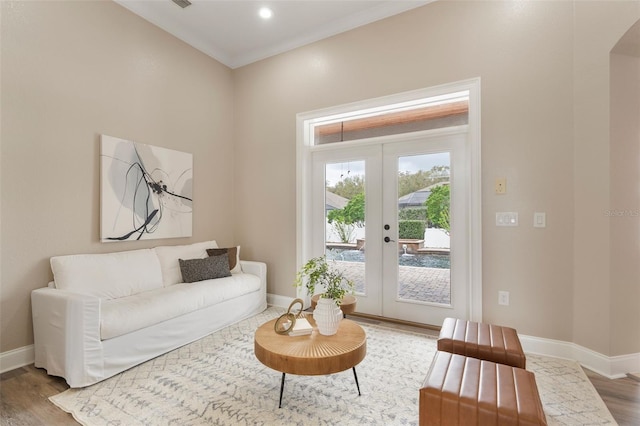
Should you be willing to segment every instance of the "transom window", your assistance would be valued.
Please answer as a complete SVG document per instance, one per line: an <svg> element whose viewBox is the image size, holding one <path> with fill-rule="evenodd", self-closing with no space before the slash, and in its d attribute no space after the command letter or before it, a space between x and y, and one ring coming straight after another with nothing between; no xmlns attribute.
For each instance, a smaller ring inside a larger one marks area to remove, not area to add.
<svg viewBox="0 0 640 426"><path fill-rule="evenodd" d="M469 98L469 91L455 93L375 108L357 111L357 114L349 113L331 117L324 117L319 121L312 123L311 130L313 134L313 145L319 145L349 141L374 137L413 132L468 124Z"/></svg>

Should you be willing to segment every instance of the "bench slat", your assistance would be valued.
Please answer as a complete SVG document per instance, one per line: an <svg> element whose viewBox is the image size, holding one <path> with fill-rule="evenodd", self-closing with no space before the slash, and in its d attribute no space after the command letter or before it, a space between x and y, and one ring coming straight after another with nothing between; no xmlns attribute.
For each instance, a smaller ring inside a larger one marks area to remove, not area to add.
<svg viewBox="0 0 640 426"><path fill-rule="evenodd" d="M515 329L497 325L468 321L452 318L446 318L441 329L438 341L438 350L486 360L521 368L526 368L526 357Z"/></svg>

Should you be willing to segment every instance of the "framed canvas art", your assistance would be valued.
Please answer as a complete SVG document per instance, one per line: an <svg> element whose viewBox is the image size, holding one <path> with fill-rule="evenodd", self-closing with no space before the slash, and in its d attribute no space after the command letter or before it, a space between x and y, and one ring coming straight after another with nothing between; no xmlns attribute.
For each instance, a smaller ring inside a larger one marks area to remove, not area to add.
<svg viewBox="0 0 640 426"><path fill-rule="evenodd" d="M193 159L191 154L103 135L101 141L101 241L105 242L182 237L190 237L192 233L192 217Z"/></svg>

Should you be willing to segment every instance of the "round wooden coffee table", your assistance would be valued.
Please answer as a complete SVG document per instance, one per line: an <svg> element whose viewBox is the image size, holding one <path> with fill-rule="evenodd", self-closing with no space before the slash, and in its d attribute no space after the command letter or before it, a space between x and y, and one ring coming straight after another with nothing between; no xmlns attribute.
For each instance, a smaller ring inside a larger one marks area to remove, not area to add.
<svg viewBox="0 0 640 426"><path fill-rule="evenodd" d="M343 319L340 323L337 333L331 336L324 336L319 333L311 315L306 315L307 318L314 328L312 334L292 337L287 335L280 335L274 332L275 319L268 322L259 327L255 333L254 348L257 359L265 365L277 371L282 372L279 407L281 406L286 373L301 375L325 375L353 369L354 376L359 396L360 392L355 366L363 360L366 354L366 335L363 329L356 323L350 320Z"/></svg>

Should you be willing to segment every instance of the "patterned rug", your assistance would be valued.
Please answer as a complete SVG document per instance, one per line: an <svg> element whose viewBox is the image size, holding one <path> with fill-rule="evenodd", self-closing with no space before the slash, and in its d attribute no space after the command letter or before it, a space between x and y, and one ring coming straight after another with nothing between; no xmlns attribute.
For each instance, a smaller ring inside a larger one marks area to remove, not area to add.
<svg viewBox="0 0 640 426"><path fill-rule="evenodd" d="M309 376L287 375L281 409L278 408L281 374L262 365L255 357L253 349L253 335L258 326L280 314L283 310L272 307L260 314L89 387L68 390L49 399L84 425L100 426L173 425L416 425L418 421L418 401L419 391L436 349L436 340L429 336L372 325L362 325L367 335L367 356L356 368L362 394L358 396L352 370L327 376ZM579 365L575 362L530 355L527 367L535 373L548 422L555 425L615 424L614 420Z"/></svg>

